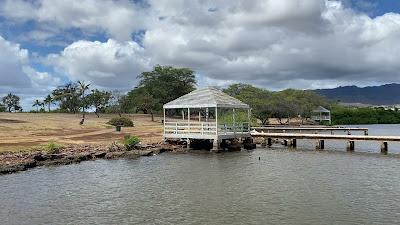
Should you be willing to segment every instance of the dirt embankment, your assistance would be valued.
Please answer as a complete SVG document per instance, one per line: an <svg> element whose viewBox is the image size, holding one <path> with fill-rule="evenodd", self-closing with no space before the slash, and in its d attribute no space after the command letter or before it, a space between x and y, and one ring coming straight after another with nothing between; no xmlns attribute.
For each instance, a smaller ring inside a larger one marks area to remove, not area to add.
<svg viewBox="0 0 400 225"><path fill-rule="evenodd" d="M25 170L39 166L68 165L66 164L78 163L82 161L101 159L116 159L120 158L135 159L141 156L152 156L166 151L173 152L184 152L185 150L180 146L176 146L167 144L145 145L138 145L135 149L131 150L126 149L123 145L114 143L110 145L69 145L65 147L56 154L49 153L44 151L24 152L17 153L13 152L8 152L0 153L0 174L7 174Z"/></svg>

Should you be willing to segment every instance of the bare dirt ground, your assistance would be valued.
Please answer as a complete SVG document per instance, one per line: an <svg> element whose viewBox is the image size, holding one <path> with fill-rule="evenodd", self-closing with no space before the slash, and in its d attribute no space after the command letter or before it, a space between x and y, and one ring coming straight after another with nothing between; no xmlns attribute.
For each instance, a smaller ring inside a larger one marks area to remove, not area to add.
<svg viewBox="0 0 400 225"><path fill-rule="evenodd" d="M79 125L82 115L80 114L38 113L0 113L0 152L9 151L28 151L36 147L52 141L62 144L109 144L113 142L122 140L124 135L128 134L138 136L144 144L157 143L162 140L162 129L161 118L155 117L155 122L152 123L150 115L135 114L123 115L132 119L135 123L135 127L124 127L121 132L116 132L114 127L107 124L109 119L119 115L100 115L100 118L93 114L87 114L84 125Z"/></svg>

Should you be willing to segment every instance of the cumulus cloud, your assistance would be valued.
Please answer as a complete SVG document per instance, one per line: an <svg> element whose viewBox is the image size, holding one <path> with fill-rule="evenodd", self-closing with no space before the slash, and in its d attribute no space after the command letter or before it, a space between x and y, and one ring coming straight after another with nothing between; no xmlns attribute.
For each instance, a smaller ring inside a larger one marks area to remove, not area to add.
<svg viewBox="0 0 400 225"><path fill-rule="evenodd" d="M61 83L60 79L51 75L46 72L39 72L32 68L30 64L29 51L20 47L19 45L6 40L0 35L0 96L2 96L8 92L11 92L23 96L23 106L30 106L30 101L27 99L32 99L38 96L46 94L53 88Z"/></svg>
<svg viewBox="0 0 400 225"><path fill-rule="evenodd" d="M131 41L125 42L118 42L110 38L107 42L92 41L78 41L66 47L61 53L49 55L48 62L56 68L61 73L68 75L72 81L81 80L90 81L93 85L104 88L122 88L120 89L132 88L136 83L136 77L143 71L149 69L149 60L145 57L143 48L136 43Z"/></svg>
<svg viewBox="0 0 400 225"><path fill-rule="evenodd" d="M136 85L136 75L156 64L189 67L196 71L201 82L208 85L233 83L242 81L273 89L288 88L319 88L350 84L369 85L400 81L398 72L400 68L400 47L397 43L400 37L400 14L390 13L373 18L349 7L341 1L315 0L240 0L236 1L220 0L164 0L132 1L125 0L115 1L110 0L100 1L89 0L77 1L47 0L26 1L18 0L0 2L0 14L14 21L33 21L42 25L40 30L30 32L28 37L39 40L48 38L53 31L44 30L43 26L54 26L60 29L76 28L89 33L106 32L108 41L86 41L77 39L67 44L61 52L47 56L45 60L47 64L54 67L56 71L67 76L72 80L86 80L102 88L128 88ZM132 33L142 31L141 37L135 42L131 39Z"/></svg>
<svg viewBox="0 0 400 225"><path fill-rule="evenodd" d="M138 10L139 6L128 0L122 0L118 1L108 0L101 1L93 0L73 0L69 1L61 0L40 0L36 1L14 0L5 0L0 3L0 15L18 21L35 21L44 24L51 24L56 26L61 29L76 28L81 29L87 32L94 32L101 31L106 33L119 40L130 40L132 32L141 27L143 20L143 16L142 11ZM48 35L39 34L43 39Z"/></svg>

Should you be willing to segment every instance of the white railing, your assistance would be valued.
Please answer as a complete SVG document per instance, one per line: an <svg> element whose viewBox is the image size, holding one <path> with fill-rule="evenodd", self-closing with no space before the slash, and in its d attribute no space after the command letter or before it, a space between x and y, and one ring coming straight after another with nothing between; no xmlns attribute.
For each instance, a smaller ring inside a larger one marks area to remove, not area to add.
<svg viewBox="0 0 400 225"><path fill-rule="evenodd" d="M330 116L312 116L311 119L317 121L326 120L330 120Z"/></svg>
<svg viewBox="0 0 400 225"><path fill-rule="evenodd" d="M214 122L165 122L164 126L164 130L165 134L192 134L211 135L216 135L216 123Z"/></svg>
<svg viewBox="0 0 400 225"><path fill-rule="evenodd" d="M227 134L236 133L241 134L250 132L250 124L248 123L235 123L231 124L219 124L218 127L218 133Z"/></svg>
<svg viewBox="0 0 400 225"><path fill-rule="evenodd" d="M250 132L250 127L249 123L245 123L223 124L218 124L218 130L215 122L187 122L181 121L183 122L164 122L164 134L175 134L179 135L182 134L189 135L187 134L206 135L229 134L241 134Z"/></svg>

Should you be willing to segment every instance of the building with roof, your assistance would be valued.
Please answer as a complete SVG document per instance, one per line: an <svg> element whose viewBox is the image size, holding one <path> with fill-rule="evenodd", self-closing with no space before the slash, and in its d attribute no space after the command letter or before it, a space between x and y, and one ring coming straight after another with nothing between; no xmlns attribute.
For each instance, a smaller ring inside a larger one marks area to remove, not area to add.
<svg viewBox="0 0 400 225"><path fill-rule="evenodd" d="M239 100L228 95L215 87L209 87L198 89L167 103L163 106L164 116L164 139L177 139L189 141L194 140L209 140L213 142L213 149L216 150L220 149L220 144L225 140L229 140L245 138L250 138L250 116L251 110L249 106Z"/></svg>
<svg viewBox="0 0 400 225"><path fill-rule="evenodd" d="M315 121L320 123L326 121L330 124L331 124L331 112L327 109L321 106L320 106L313 110L311 119Z"/></svg>

